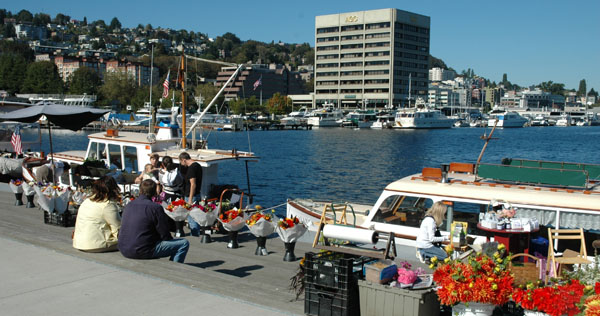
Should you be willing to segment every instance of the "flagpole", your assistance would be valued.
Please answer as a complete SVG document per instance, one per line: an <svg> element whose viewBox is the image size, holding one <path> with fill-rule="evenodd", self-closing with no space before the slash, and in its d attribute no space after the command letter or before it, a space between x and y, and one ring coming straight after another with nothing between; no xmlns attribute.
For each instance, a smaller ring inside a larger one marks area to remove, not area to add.
<svg viewBox="0 0 600 316"><path fill-rule="evenodd" d="M186 132L186 111L185 113L186 104L185 85L186 87L185 80L185 55L183 52L181 58L181 63L180 67L181 71L181 75L182 99L181 103L182 105L181 111L182 117L182 141L181 148L186 149L187 145Z"/></svg>

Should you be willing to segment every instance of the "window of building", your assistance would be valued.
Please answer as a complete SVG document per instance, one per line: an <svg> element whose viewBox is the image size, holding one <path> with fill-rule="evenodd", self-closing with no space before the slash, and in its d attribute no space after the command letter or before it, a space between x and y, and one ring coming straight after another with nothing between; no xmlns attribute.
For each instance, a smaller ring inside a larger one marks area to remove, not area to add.
<svg viewBox="0 0 600 316"><path fill-rule="evenodd" d="M362 53L348 53L344 54L341 54L340 57L341 59L348 58L358 58L362 57Z"/></svg>
<svg viewBox="0 0 600 316"><path fill-rule="evenodd" d="M365 62L365 66L376 66L389 65L390 63L390 61L388 60L380 60L378 61L369 61Z"/></svg>
<svg viewBox="0 0 600 316"><path fill-rule="evenodd" d="M337 54L328 54L326 55L317 55L317 60L336 59L340 56Z"/></svg>
<svg viewBox="0 0 600 316"><path fill-rule="evenodd" d="M340 72L340 76L360 76L362 75L362 71L342 71L344 72Z"/></svg>
<svg viewBox="0 0 600 316"><path fill-rule="evenodd" d="M321 46L317 47L317 51L323 51L338 50L339 46L337 45L332 45L328 46Z"/></svg>
<svg viewBox="0 0 600 316"><path fill-rule="evenodd" d="M365 57L372 57L385 56L389 56L390 54L390 52L388 51L378 51L374 52L369 52L365 53Z"/></svg>
<svg viewBox="0 0 600 316"><path fill-rule="evenodd" d="M358 49L363 48L363 44L362 43L358 43L356 44L351 44L345 45L341 45L341 49Z"/></svg>
<svg viewBox="0 0 600 316"><path fill-rule="evenodd" d="M384 32L382 33L375 33L367 34L365 35L365 39L380 38L389 38L390 34L389 32Z"/></svg>
<svg viewBox="0 0 600 316"><path fill-rule="evenodd" d="M363 39L363 35L361 34L357 34L359 35L354 35L342 36L341 39L342 41L351 40L359 40Z"/></svg>
<svg viewBox="0 0 600 316"><path fill-rule="evenodd" d="M358 25L350 25L342 26L341 29L342 32L349 31L353 31L362 30L364 29L364 25L360 24Z"/></svg>
<svg viewBox="0 0 600 316"><path fill-rule="evenodd" d="M337 63L318 63L317 66L317 68L334 68L339 66L339 64Z"/></svg>
<svg viewBox="0 0 600 316"><path fill-rule="evenodd" d="M340 85L358 85L362 84L362 80L341 80L340 83Z"/></svg>
<svg viewBox="0 0 600 316"><path fill-rule="evenodd" d="M342 68L345 67L362 67L363 65L363 63L361 62L343 62L339 64Z"/></svg>
<svg viewBox="0 0 600 316"><path fill-rule="evenodd" d="M385 28L389 28L390 26L390 22L382 22L380 23L376 23L366 24L366 29L374 29Z"/></svg>
<svg viewBox="0 0 600 316"><path fill-rule="evenodd" d="M389 74L389 70L385 69L387 70L365 70L365 76L372 75L382 75Z"/></svg>
<svg viewBox="0 0 600 316"><path fill-rule="evenodd" d="M389 83L389 79L373 79L369 80L365 80L364 84L366 85L371 84L387 84Z"/></svg>
<svg viewBox="0 0 600 316"><path fill-rule="evenodd" d="M324 28L318 28L317 30L317 34L330 33L335 32L339 32L339 27L328 27Z"/></svg>
<svg viewBox="0 0 600 316"><path fill-rule="evenodd" d="M317 42L320 43L325 42L338 41L339 39L339 37L338 36L335 36L331 37L327 37L317 38Z"/></svg>
<svg viewBox="0 0 600 316"><path fill-rule="evenodd" d="M316 77L323 77L338 76L338 72L317 72L316 75Z"/></svg>
<svg viewBox="0 0 600 316"><path fill-rule="evenodd" d="M375 89L366 89L365 88L364 93L388 93L389 91L389 89L387 88L379 88Z"/></svg>

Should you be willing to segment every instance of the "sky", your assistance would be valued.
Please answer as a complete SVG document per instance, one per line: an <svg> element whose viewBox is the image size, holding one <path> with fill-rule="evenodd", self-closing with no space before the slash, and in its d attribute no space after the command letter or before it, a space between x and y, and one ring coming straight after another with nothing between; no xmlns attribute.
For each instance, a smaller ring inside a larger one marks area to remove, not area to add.
<svg viewBox="0 0 600 316"><path fill-rule="evenodd" d="M580 80L586 79L587 89L600 90L600 0L539 0L471 1L459 0L451 1L431 0L405 1L309 0L299 1L273 0L243 1L183 1L179 4L173 1L106 0L100 1L25 0L6 2L0 6L16 14L24 8L34 14L40 12L46 13L53 17L59 12L81 20L86 17L89 22L101 19L108 24L116 16L124 27L150 24L154 27L172 28L204 33L213 38L230 31L242 40L255 40L263 42L308 43L314 47L315 38L315 16L376 9L395 8L429 16L431 20L430 54L442 60L458 72L471 68L476 74L497 82L501 81L504 73L512 83L525 87L547 81L565 84L566 89L578 89Z"/></svg>

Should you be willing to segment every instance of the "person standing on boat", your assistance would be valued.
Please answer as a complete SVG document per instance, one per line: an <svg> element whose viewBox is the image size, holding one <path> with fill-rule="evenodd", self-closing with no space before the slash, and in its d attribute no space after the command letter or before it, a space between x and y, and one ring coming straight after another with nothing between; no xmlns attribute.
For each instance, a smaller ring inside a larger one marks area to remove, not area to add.
<svg viewBox="0 0 600 316"><path fill-rule="evenodd" d="M446 252L442 247L442 242L443 242L449 239L441 235L438 228L444 221L447 209L447 206L440 202L436 202L427 211L424 218L421 223L419 233L416 240L417 247L417 251L421 258L425 260L434 257L444 260L448 256Z"/></svg>
<svg viewBox="0 0 600 316"><path fill-rule="evenodd" d="M196 201L201 201L202 168L198 163L193 161L187 152L182 152L179 157L182 175L185 175L184 188L184 197L188 203L192 204ZM192 237L193 236L200 236L200 225L190 216L188 216L188 222Z"/></svg>
<svg viewBox="0 0 600 316"><path fill-rule="evenodd" d="M119 188L113 177L105 176L93 182L91 186L93 195L82 203L78 210L73 237L73 247L82 251L91 252L97 252L116 251L117 247L119 230L121 226L121 219L117 202L120 196Z"/></svg>
<svg viewBox="0 0 600 316"><path fill-rule="evenodd" d="M165 156L162 160L162 167L160 171L160 177L159 179L160 183L163 187L163 191L165 194L165 201L174 201L178 198L182 198L184 191L183 189L184 185L184 181L183 177L177 168L173 161L171 157Z"/></svg>
<svg viewBox="0 0 600 316"><path fill-rule="evenodd" d="M161 170L161 166L160 157L157 153L152 153L150 156L151 171L155 178L158 179L159 179L159 171Z"/></svg>
<svg viewBox="0 0 600 316"><path fill-rule="evenodd" d="M152 180L144 180L140 186L140 196L125 207L123 214L121 229L119 234L118 247L123 256L133 259L149 259L167 257L172 261L183 263L187 254L189 247L189 241L183 238L173 239L170 232L169 225L169 218L164 212L162 206L150 200L157 194L157 184Z"/></svg>

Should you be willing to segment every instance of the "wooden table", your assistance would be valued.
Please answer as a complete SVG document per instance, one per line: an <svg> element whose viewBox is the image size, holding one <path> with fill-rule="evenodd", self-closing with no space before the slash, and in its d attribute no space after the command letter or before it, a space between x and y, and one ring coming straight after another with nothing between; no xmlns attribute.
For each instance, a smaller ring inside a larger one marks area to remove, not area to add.
<svg viewBox="0 0 600 316"><path fill-rule="evenodd" d="M522 229L506 229L500 230L498 229L483 227L479 222L476 227L481 230L486 232L487 237L489 242L490 236L494 236L494 240L505 245L506 251L514 254L523 252L529 254L530 234L539 231L539 228L531 231L526 231Z"/></svg>

